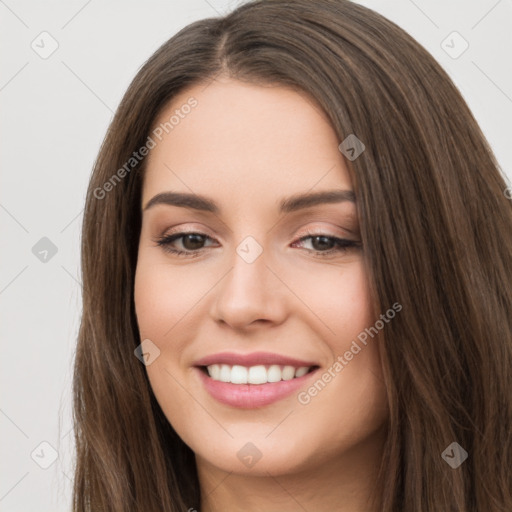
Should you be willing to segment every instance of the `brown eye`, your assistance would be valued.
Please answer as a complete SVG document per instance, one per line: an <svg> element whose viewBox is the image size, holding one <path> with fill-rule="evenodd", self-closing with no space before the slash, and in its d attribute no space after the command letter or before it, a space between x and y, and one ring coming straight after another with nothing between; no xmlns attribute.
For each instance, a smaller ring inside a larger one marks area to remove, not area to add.
<svg viewBox="0 0 512 512"><path fill-rule="evenodd" d="M193 233L182 236L182 243L183 247L187 250L196 250L201 248L202 244L204 244L204 236L196 233Z"/></svg>
<svg viewBox="0 0 512 512"><path fill-rule="evenodd" d="M191 233L183 232L182 232L164 236L157 240L157 244L162 247L164 251L178 255L195 257L200 255L202 249L204 249L204 243L208 240L212 240L208 235L200 233L190 232ZM182 248L175 248L173 245L181 241Z"/></svg>
<svg viewBox="0 0 512 512"><path fill-rule="evenodd" d="M308 240L311 244L311 249L305 249L321 257L326 256L330 256L348 251L348 250L353 249L360 248L361 244L359 241L344 239L324 234L318 234L310 233L310 234L301 238L295 244L299 243L303 246Z"/></svg>
<svg viewBox="0 0 512 512"><path fill-rule="evenodd" d="M331 237L329 237L320 235L311 237L312 245L314 250L323 251L332 249L336 244L335 240Z"/></svg>

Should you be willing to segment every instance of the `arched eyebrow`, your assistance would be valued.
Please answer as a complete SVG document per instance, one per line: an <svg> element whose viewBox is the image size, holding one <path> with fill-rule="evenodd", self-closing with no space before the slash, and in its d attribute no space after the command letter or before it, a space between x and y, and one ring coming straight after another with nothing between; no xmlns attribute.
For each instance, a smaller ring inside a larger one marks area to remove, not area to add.
<svg viewBox="0 0 512 512"><path fill-rule="evenodd" d="M355 193L351 190L330 190L324 191L294 195L283 199L279 203L279 213L288 213L326 203L339 203L347 201L354 203L356 202ZM156 205L161 204L194 209L196 210L210 212L216 214L221 214L221 208L211 199L205 196L189 193L168 191L160 193L151 198L143 208L143 212L146 211Z"/></svg>

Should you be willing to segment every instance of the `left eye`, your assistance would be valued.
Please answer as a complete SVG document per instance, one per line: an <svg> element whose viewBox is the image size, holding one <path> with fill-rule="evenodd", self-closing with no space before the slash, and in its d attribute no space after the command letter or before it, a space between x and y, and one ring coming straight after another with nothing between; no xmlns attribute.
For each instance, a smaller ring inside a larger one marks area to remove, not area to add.
<svg viewBox="0 0 512 512"><path fill-rule="evenodd" d="M199 256L204 248L203 245L206 240L214 240L206 234L193 232L181 232L164 236L157 240L157 244L162 247L164 251L174 254L182 256L194 257ZM293 247L297 244L303 244L306 240L311 240L312 249L305 249L309 252L312 252L319 256L330 255L335 252L344 252L361 246L360 242L353 240L343 239L336 237L323 234L308 234L292 244ZM172 244L181 239L181 245L185 250L174 247Z"/></svg>
<svg viewBox="0 0 512 512"><path fill-rule="evenodd" d="M322 255L327 253L330 254L336 251L344 251L361 245L356 241L321 234L310 234L300 239L299 242L303 242L309 239L313 248L310 250L316 253L320 253Z"/></svg>

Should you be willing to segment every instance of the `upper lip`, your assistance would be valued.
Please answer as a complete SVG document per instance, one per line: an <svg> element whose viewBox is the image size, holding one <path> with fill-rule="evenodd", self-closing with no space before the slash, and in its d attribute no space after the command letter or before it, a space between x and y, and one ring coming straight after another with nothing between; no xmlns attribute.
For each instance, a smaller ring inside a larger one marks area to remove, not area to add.
<svg viewBox="0 0 512 512"><path fill-rule="evenodd" d="M301 360L278 354L266 352L255 352L247 354L240 354L228 352L223 352L206 356L198 360L193 364L196 366L209 366L215 364L237 365L249 367L260 365L277 365L298 367L308 367L317 366L315 362Z"/></svg>

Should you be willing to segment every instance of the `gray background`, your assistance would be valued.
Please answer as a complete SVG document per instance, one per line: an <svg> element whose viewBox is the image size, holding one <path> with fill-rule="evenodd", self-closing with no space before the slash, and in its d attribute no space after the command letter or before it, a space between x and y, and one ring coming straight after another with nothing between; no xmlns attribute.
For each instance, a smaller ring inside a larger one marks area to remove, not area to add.
<svg viewBox="0 0 512 512"><path fill-rule="evenodd" d="M28 1L0 0L0 37L3 50L0 79L2 163L0 206L1 245L0 290L2 356L0 360L1 397L0 404L1 463L0 468L0 511L64 511L70 509L73 446L70 417L72 362L80 315L79 251L80 229L87 182L103 136L125 89L143 62L176 31L194 20L222 14L240 2L221 0L195 0L107 1L92 0ZM512 176L511 120L512 114L511 30L512 0L392 0L360 1L399 24L429 50L450 75L463 94L493 148L505 174ZM448 36L455 30L470 46L459 56L465 42L458 36ZM58 49L45 59L40 56L51 49L57 43Z"/></svg>

